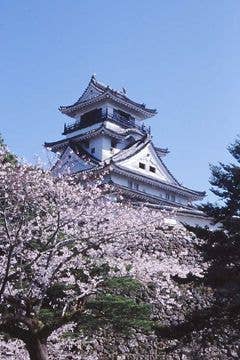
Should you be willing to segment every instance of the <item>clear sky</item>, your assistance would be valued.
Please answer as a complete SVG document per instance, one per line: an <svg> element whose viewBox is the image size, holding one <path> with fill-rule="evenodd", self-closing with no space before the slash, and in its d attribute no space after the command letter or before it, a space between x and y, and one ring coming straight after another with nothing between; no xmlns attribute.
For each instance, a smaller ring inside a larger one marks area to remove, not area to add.
<svg viewBox="0 0 240 360"><path fill-rule="evenodd" d="M151 126L156 145L169 148L171 152L165 160L172 172L186 186L201 190L208 190L209 164L221 161L230 161L225 147L234 140L239 133L240 105L240 0L151 0L147 1L131 0L114 1L110 0L43 0L39 1L23 0L0 0L0 99L1 107L0 130L11 150L30 161L34 161L35 154L45 156L41 145L46 141L60 140L64 122L69 120L57 111L59 105L68 105L77 99L85 88L92 74L96 73L97 79L117 89L126 88L128 96L153 108L158 108L158 115L145 123Z"/></svg>

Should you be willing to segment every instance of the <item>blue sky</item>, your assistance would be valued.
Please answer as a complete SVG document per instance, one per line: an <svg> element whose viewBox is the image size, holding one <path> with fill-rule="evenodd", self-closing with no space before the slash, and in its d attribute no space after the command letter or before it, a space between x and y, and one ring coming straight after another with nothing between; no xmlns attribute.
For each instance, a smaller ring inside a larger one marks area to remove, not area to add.
<svg viewBox="0 0 240 360"><path fill-rule="evenodd" d="M151 0L147 1L127 0L118 1L100 0L83 1L77 0L26 1L12 0L0 0L0 99L1 105L0 130L10 148L16 153L32 162L36 154L44 158L43 142L60 139L63 125L67 118L58 112L58 106L70 104L78 98L86 86L92 73L96 73L97 79L117 89L126 88L129 97L158 109L158 115L145 123L151 125L155 143L160 146L169 148L171 152L166 161L167 165L184 185L200 190L208 190L209 164L221 161L230 161L225 147L234 140L239 132L240 104L239 100L240 86L240 2L232 0Z"/></svg>

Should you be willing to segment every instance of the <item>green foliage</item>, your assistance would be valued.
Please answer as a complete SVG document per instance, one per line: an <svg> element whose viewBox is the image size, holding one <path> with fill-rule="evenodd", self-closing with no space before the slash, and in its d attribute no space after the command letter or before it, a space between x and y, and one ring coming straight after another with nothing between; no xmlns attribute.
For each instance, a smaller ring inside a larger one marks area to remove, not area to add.
<svg viewBox="0 0 240 360"><path fill-rule="evenodd" d="M15 155L6 150L6 145L4 142L3 138L0 133L0 148L1 148L5 149L6 151L3 161L5 163L7 162L13 164L11 165L16 165L17 163L17 159Z"/></svg>
<svg viewBox="0 0 240 360"><path fill-rule="evenodd" d="M207 203L200 208L208 215L213 218L214 222L218 225L218 229L214 231L198 228L192 229L197 235L205 240L205 245L203 249L206 259L212 263L205 279L210 285L215 286L222 285L233 280L239 282L238 286L240 286L239 277L240 257L240 251L239 247L240 237L240 138L234 144L229 147L229 151L238 163L227 165L220 163L220 166L212 166L212 177L210 182L212 186L212 190L216 196L222 201L217 204Z"/></svg>
<svg viewBox="0 0 240 360"><path fill-rule="evenodd" d="M17 163L17 159L15 155L9 152L7 152L4 158L4 162L7 162L13 164L11 165L16 165Z"/></svg>
<svg viewBox="0 0 240 360"><path fill-rule="evenodd" d="M41 309L38 315L39 320L46 324L47 323L53 323L58 315L53 309L45 308L41 308Z"/></svg>
<svg viewBox="0 0 240 360"><path fill-rule="evenodd" d="M100 266L96 266L93 268L92 269L90 273L91 276L101 276L106 277L108 275L110 268L108 264L103 264Z"/></svg>
<svg viewBox="0 0 240 360"><path fill-rule="evenodd" d="M49 300L54 302L65 297L65 295L64 290L66 289L66 285L57 283L53 285L47 290L46 295Z"/></svg>
<svg viewBox="0 0 240 360"><path fill-rule="evenodd" d="M211 217L217 226L216 230L203 229L198 227L194 228L188 227L200 238L204 239L204 244L202 248L203 254L210 265L204 279L204 283L214 291L214 295L215 301L211 314L213 321L217 326L212 326L212 331L217 331L217 327L225 329L228 325L233 328L232 313L232 309L238 309L234 316L235 320L240 320L240 297L239 293L240 287L240 199L240 137L228 149L235 162L228 164L221 163L217 166L211 166L212 176L210 182L212 186L211 190L219 199L218 203L208 203L200 207L207 215Z"/></svg>
<svg viewBox="0 0 240 360"><path fill-rule="evenodd" d="M140 290L142 286L140 282L135 279L128 277L114 277L112 278L107 280L105 283L106 286L111 289L115 289L128 292L131 292Z"/></svg>
<svg viewBox="0 0 240 360"><path fill-rule="evenodd" d="M0 148L3 147L5 147L6 146L4 142L4 140L1 134L0 135Z"/></svg>
<svg viewBox="0 0 240 360"><path fill-rule="evenodd" d="M150 320L150 305L143 303L138 303L134 300L128 297L110 294L110 293L98 295L95 299L90 300L87 304L87 308L90 310L93 316L91 320L92 322L92 326L97 326L100 324L105 324L110 323L116 330L121 331L129 331L130 328L141 328L145 330L150 330L152 323Z"/></svg>

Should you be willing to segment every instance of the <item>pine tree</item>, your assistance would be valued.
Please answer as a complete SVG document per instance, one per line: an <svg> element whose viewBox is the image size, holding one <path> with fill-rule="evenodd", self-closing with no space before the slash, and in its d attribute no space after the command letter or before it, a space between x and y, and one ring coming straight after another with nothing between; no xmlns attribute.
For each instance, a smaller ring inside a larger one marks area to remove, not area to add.
<svg viewBox="0 0 240 360"><path fill-rule="evenodd" d="M204 326L211 330L212 334L218 334L221 338L225 333L225 341L231 342L233 340L240 323L240 137L227 149L234 159L233 163L227 164L220 163L218 166L211 166L212 176L210 182L211 186L211 190L218 198L218 203L207 203L199 208L212 218L215 225L215 230L205 229L199 227L191 229L196 235L204 240L204 245L202 249L206 260L210 265L204 279L204 285L212 289L214 296L214 301L208 312L207 320L204 322ZM226 340L226 333L228 338Z"/></svg>

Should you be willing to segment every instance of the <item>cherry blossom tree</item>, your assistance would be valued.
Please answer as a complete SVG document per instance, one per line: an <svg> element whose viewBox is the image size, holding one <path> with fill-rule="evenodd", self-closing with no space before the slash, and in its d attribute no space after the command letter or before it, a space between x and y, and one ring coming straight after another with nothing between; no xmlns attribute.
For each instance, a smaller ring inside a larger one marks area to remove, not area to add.
<svg viewBox="0 0 240 360"><path fill-rule="evenodd" d="M173 285L172 276L186 277L190 274L201 277L203 268L199 259L188 250L177 254L172 250L168 257L163 253L162 242L170 243L177 238L180 242L189 237L189 248L193 248L194 239L181 227L170 228L166 221L167 214L141 207L133 207L128 204L122 204L111 201L107 195L106 188L101 188L97 182L83 182L74 177L53 178L50 173L39 168L26 165L9 158L9 154L3 146L0 153L0 332L14 340L10 346L13 353L20 339L23 342L31 360L45 360L54 358L48 340L67 326L81 327L93 310L95 298L106 290L107 282L119 279L131 279L144 286L155 284L155 301L173 302L168 293L178 293L178 288ZM147 312L144 304L124 303L125 298L120 296L116 301L135 309L131 312L127 311L127 317L132 317L131 327L137 324L138 316L143 323L148 317L141 317L141 313ZM111 322L111 317L105 315L104 308L98 308L98 318L107 317ZM56 350L55 358L60 358L61 345Z"/></svg>

